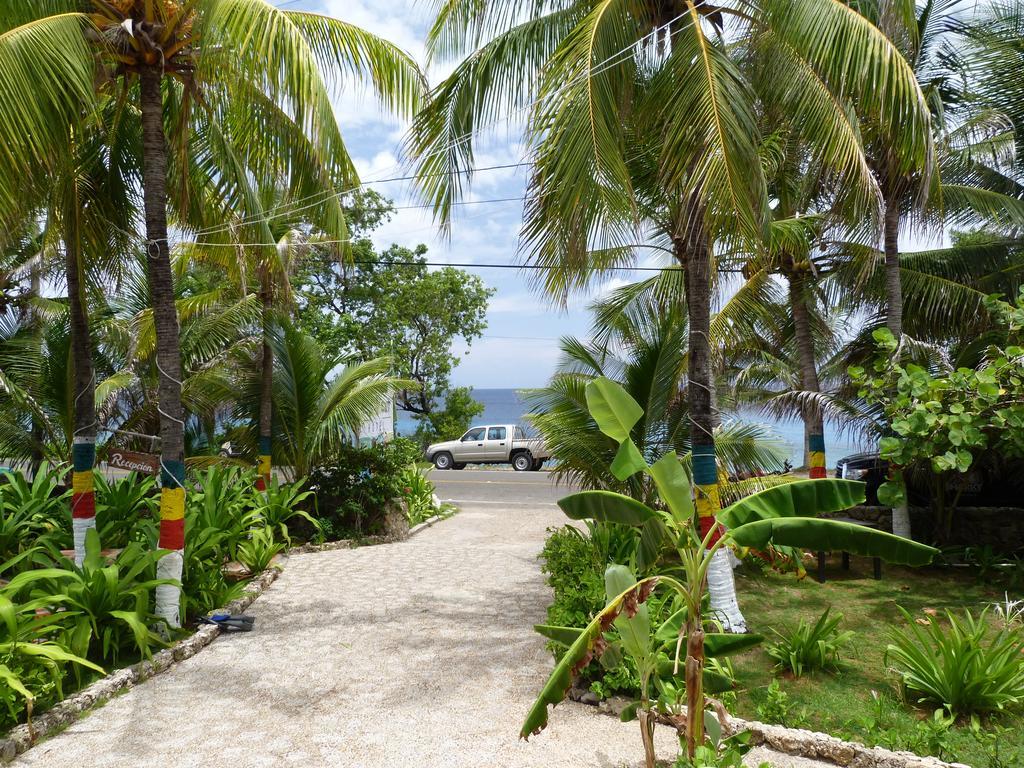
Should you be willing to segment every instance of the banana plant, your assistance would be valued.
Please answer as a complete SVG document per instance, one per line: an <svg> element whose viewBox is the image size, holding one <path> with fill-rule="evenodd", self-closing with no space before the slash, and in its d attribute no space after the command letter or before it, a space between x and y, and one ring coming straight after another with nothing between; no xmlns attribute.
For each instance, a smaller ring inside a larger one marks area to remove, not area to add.
<svg viewBox="0 0 1024 768"><path fill-rule="evenodd" d="M524 739L543 730L548 722L548 708L563 701L575 677L605 645L604 635L622 615L634 617L656 587L675 591L686 611L677 633L671 655L672 673L682 673L686 697L685 737L687 753L691 758L704 742L706 701L703 680L708 650L702 615L702 602L711 559L725 547L764 549L770 545L844 551L910 566L926 565L937 552L934 548L881 531L817 517L823 513L842 510L865 501L863 483L833 479L801 481L773 487L732 504L717 514L717 522L702 538L696 523L691 483L679 456L672 450L650 465L630 438L630 432L644 412L620 385L601 377L589 383L585 392L589 411L603 433L620 444L611 468L616 477L624 481L640 471L647 474L655 484L660 502L655 508L622 494L606 491L585 491L563 498L558 504L570 519L605 521L634 526L641 532L637 555L639 566L656 564L667 551L676 562L670 572L658 573L635 582L622 580L620 590L570 644L528 714L519 735ZM644 732L646 766L654 767L653 740ZM649 728L650 711L638 714L642 727Z"/></svg>
<svg viewBox="0 0 1024 768"><path fill-rule="evenodd" d="M591 654L607 667L617 665L624 654L632 658L640 680L639 699L623 709L621 719L625 722L638 719L646 754L653 755L655 717L652 711L675 709L680 701L680 693L684 683L682 672L673 661L679 631L686 619L689 610L685 606L674 612L657 627L652 627L647 604L627 602L612 623L618 637L600 637L591 650ZM753 634L738 635L710 632L705 634L705 657L711 659L719 659L753 648L764 640L764 636ZM611 602L618 595L636 586L636 578L626 565L610 564L605 573L606 598ZM538 624L536 631L560 646L571 647L586 630L579 628ZM735 684L732 677L716 669L705 668L702 673L702 682L705 692L716 694L731 690ZM651 693L658 694L655 703L651 699Z"/></svg>

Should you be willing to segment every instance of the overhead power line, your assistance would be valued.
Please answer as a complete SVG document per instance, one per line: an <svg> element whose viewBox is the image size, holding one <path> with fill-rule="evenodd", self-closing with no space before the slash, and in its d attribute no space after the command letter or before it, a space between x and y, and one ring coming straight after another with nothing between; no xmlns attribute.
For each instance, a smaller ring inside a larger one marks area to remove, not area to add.
<svg viewBox="0 0 1024 768"><path fill-rule="evenodd" d="M577 77L560 86L555 93L561 93L615 66L648 39L667 29L670 37L696 22L692 19L677 29L671 29L671 25L686 16L688 12L683 12L608 57ZM551 93L544 97L540 97L512 111L507 115L483 124L455 139L421 158L425 159L444 154L471 140L475 136L501 123L510 120L512 116L532 108L546 98L551 98ZM296 209L287 209L290 214L320 205L332 196L344 196L370 184L374 184L450 175L445 174L422 174L361 182L343 190L328 190L297 200L293 204L301 203L316 197L317 201ZM210 228L198 231L196 235L226 231L239 224L252 223L277 214L277 209L273 209L265 216L255 216L218 228ZM469 169L455 173L468 174L483 170L492 170L498 167L513 167L528 166L532 163L522 162L503 166ZM402 167L396 163L388 169Z"/></svg>

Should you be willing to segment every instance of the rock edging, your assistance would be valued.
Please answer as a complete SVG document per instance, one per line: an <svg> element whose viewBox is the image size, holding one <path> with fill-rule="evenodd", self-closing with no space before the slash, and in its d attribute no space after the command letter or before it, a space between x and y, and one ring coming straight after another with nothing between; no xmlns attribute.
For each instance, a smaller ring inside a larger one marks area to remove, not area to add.
<svg viewBox="0 0 1024 768"><path fill-rule="evenodd" d="M827 734L800 729L793 729L730 717L730 727L738 731L750 731L751 743L757 746L764 745L777 752L830 762L844 768L971 768L961 763L949 763L933 757L922 757L910 752L897 752L878 747L868 747L857 742L847 742Z"/></svg>
<svg viewBox="0 0 1024 768"><path fill-rule="evenodd" d="M116 671L68 697L33 719L31 727L27 724L17 725L0 740L0 762L8 763L41 740L67 727L89 710L144 681L168 670L175 664L190 658L212 642L221 632L220 628L212 625L202 625L194 634L134 665ZM225 606L220 612L239 613L247 609L279 576L282 567L273 565L256 577L245 587L243 596Z"/></svg>
<svg viewBox="0 0 1024 768"><path fill-rule="evenodd" d="M744 720L730 715L728 726L730 732L748 731L751 735L750 744L754 746L763 746L780 753L822 761L846 768L971 768L964 764L946 762L933 757L924 757L908 752L897 752L878 747L868 747L857 742L847 742L827 734ZM597 707L607 715L618 717L624 707L630 703L626 698L615 696L597 703ZM594 704L594 700L587 696L589 692L574 688L570 693L569 698L584 704Z"/></svg>

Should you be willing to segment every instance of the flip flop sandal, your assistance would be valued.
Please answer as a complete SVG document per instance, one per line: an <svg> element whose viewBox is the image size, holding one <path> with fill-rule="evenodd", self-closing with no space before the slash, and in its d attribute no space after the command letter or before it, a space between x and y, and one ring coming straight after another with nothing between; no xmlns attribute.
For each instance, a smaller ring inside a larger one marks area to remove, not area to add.
<svg viewBox="0 0 1024 768"><path fill-rule="evenodd" d="M245 632L252 631L256 617L244 615L216 614L207 617L200 617L199 622L220 627L222 631L235 632Z"/></svg>

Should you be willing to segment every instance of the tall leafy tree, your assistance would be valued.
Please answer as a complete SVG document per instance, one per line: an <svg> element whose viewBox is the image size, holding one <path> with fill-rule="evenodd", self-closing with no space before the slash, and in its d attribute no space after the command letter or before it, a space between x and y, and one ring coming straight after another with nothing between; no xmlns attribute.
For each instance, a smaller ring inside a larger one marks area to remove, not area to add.
<svg viewBox="0 0 1024 768"><path fill-rule="evenodd" d="M162 475L161 546L172 553L160 560L160 576L180 581L184 528L184 413L181 402L181 366L168 233L168 203L174 196L178 210L191 215L205 198L189 185L200 174L243 210L251 213L249 172L284 164L310 171L290 175L291 191L299 197L317 194L337 180L355 177L335 120L323 71L337 72L339 81L364 76L389 108L408 115L417 105L424 81L409 57L375 36L341 21L306 12L280 10L265 0L46 0L6 4L0 15L0 102L4 102L0 138L12 157L12 170L0 183L0 203L16 202L19 188L18 172L37 173L47 157L65 152L66 129L93 114L101 92L111 92L134 104L141 129L141 193L146 233L144 241L157 342ZM247 154L213 169L195 165L196 136L206 142L207 157L231 155L225 133L248 138ZM158 587L157 612L173 626L179 625L178 589ZM311 139L317 156L308 157L309 140L295 141L295 128ZM336 197L327 197L320 202L342 216Z"/></svg>
<svg viewBox="0 0 1024 768"><path fill-rule="evenodd" d="M296 282L299 295L301 322L328 348L345 349L362 359L388 357L393 360L396 374L418 384L398 393L397 407L418 422L417 437L425 444L439 438L452 439L468 429L468 420L484 411L465 388L452 387L451 376L461 357L452 348L458 342L470 346L485 330L488 301L493 294L480 277L453 267L429 268L424 245L411 249L396 244L379 252L365 236L354 243L355 257L352 264L338 259L330 249L321 249L312 240Z"/></svg>
<svg viewBox="0 0 1024 768"><path fill-rule="evenodd" d="M419 115L408 150L417 160L425 195L445 221L474 161L472 136L495 118L526 111L526 139L533 161L523 238L526 258L550 268L544 286L559 298L590 284L595 275L633 261L640 223L657 215L672 235L671 255L685 269L689 341L687 384L697 502L702 529L712 531L719 506L714 442L715 402L710 332L714 246L739 233L763 242L767 232L767 187L759 155L758 97L768 99L790 114L809 145L813 165L828 169L836 186L856 188L864 211L875 203L879 191L866 163L859 130L845 104L884 114L886 129L899 138L900 156L911 168L929 169L931 161L930 116L907 61L877 27L839 0L763 0L713 5L688 0L622 2L614 0L523 5L505 0L440 2L428 43L435 56L465 57ZM763 70L772 72L774 87L758 95L738 64L738 57L757 57Z"/></svg>

